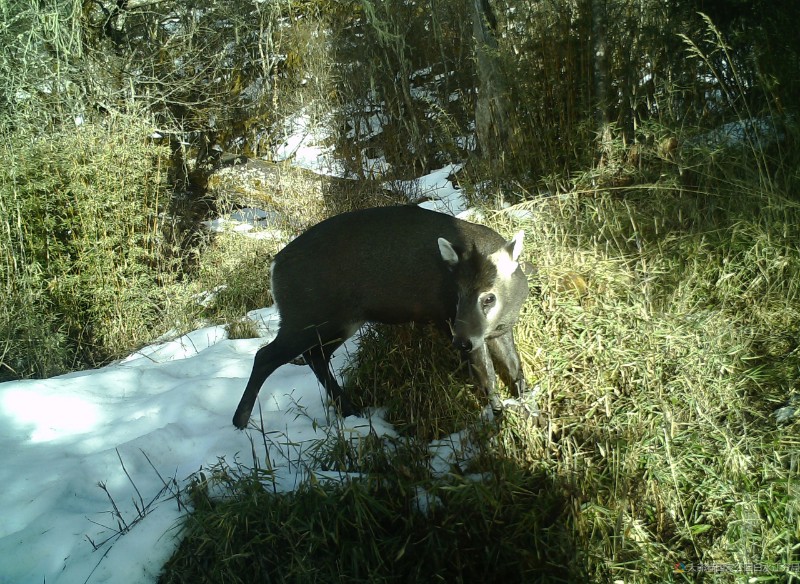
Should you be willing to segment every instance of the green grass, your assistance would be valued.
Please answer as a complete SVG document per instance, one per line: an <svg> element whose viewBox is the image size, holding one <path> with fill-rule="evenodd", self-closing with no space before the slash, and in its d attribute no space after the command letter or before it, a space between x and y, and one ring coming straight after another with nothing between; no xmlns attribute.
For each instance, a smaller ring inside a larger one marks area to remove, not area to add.
<svg viewBox="0 0 800 584"><path fill-rule="evenodd" d="M197 482L191 493L195 510L187 522L181 549L167 566L160 582L274 581L279 582L383 582L416 581L469 582L479 578L490 581L525 581L532 576L567 582L575 580L566 564L569 557L547 558L548 548L562 555L569 545L567 534L555 521L561 512L563 490L553 488L547 476L524 474L510 466L500 472L501 461L495 461L499 476L515 475L514 484L454 475L435 483L429 479L410 482L407 461L420 461L419 453L398 445L393 456L379 456L360 466L370 474L341 483L310 479L294 492L276 495L263 486L271 480L267 473L254 473L231 478L231 469L219 469L215 480L231 481L236 490L226 499L209 498L205 483ZM343 435L330 437L334 451L342 447Z"/></svg>
<svg viewBox="0 0 800 584"><path fill-rule="evenodd" d="M166 178L167 152L149 139L153 128L139 117L119 115L106 125L90 124L61 131L45 138L34 137L23 130L4 135L0 147L0 209L4 218L0 239L0 281L5 299L0 310L0 337L5 343L0 377L46 376L105 362L139 346L158 326L165 288L171 277L170 242L165 240L162 229L169 200Z"/></svg>
<svg viewBox="0 0 800 584"><path fill-rule="evenodd" d="M581 300L558 292L556 279L544 277L540 302L525 321L524 339L533 338L534 370L546 387L542 411L550 418L536 457L515 443L511 455L536 460L558 476L568 477L578 494L571 520L588 556L589 571L605 579L633 581L669 581L674 562L789 564L797 560L798 524L796 465L797 435L787 426L778 426L770 414L788 396L798 371L795 328L797 255L794 223L770 223L751 213L747 192L711 225L703 219L715 198L692 197L692 201L674 200L669 193L627 192L624 199L605 194L595 199L574 195L557 202L531 204L536 214L534 250L542 274L558 273L570 268L586 276L589 293ZM564 213L572 215L574 228L560 237Z"/></svg>
<svg viewBox="0 0 800 584"><path fill-rule="evenodd" d="M355 405L362 408L378 405L386 409L386 419L402 433L426 440L437 439L458 431L475 419L486 400L481 401L471 386L466 364L462 364L458 355L452 348L448 337L432 325L415 325L400 326L375 325L361 332L360 349L344 372L345 382Z"/></svg>

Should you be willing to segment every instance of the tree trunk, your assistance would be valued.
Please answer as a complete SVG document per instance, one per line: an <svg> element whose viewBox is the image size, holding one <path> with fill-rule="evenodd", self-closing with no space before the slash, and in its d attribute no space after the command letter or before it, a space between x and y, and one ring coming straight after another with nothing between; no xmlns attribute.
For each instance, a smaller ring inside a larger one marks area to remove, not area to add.
<svg viewBox="0 0 800 584"><path fill-rule="evenodd" d="M479 84L475 112L475 119L477 138L481 153L484 158L493 161L501 161L506 150L509 146L508 114L509 110L507 88L500 64L497 41L494 36L497 26L496 19L488 0L471 0L473 9L473 32Z"/></svg>
<svg viewBox="0 0 800 584"><path fill-rule="evenodd" d="M610 143L611 137L610 131L608 77L608 59L606 41L606 0L592 0L591 5L592 31L593 82L594 96L593 102L595 122L602 156Z"/></svg>

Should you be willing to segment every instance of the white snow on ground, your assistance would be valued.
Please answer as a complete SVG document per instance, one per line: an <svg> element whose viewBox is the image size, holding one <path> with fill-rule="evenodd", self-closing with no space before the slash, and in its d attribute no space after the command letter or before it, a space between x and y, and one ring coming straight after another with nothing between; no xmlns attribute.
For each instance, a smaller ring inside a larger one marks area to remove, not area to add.
<svg viewBox="0 0 800 584"><path fill-rule="evenodd" d="M279 492L294 489L314 468L303 452L325 436L330 424L342 423L357 436L369 432L370 420L351 416L342 422L330 413L319 385L308 366L285 365L272 375L261 393L260 406L264 426L271 431L266 452L260 432L237 432L230 419L249 375L254 352L277 332L275 309L269 308L249 313L267 332L267 338L230 340L221 326L200 329L171 342L149 347L119 362L96 370L77 372L45 380L0 383L0 445L4 454L0 470L2 520L0 524L0 580L3 584L108 582L127 583L154 581L162 566L176 548L179 519L185 511L172 496L192 473L221 459L253 466L253 448L263 469L267 456L275 470L275 487ZM334 367L340 367L355 344L350 342L334 356ZM372 426L379 436L394 432L384 421L373 417ZM141 508L148 508L143 520L136 522ZM105 485L112 502L98 483ZM122 517L114 517L114 504ZM120 535L126 524L132 528ZM257 410L254 417L261 424Z"/></svg>
<svg viewBox="0 0 800 584"><path fill-rule="evenodd" d="M419 202L420 207L457 216L467 210L467 204L462 191L455 189L448 177L461 169L462 165L458 164L449 164L422 177L408 181L393 181L384 185L388 190L405 193L411 202Z"/></svg>
<svg viewBox="0 0 800 584"><path fill-rule="evenodd" d="M210 231L219 232L230 230L255 239L285 239L285 233L273 226L279 223L276 214L260 209L248 207L243 207L234 211L226 216L202 222Z"/></svg>
<svg viewBox="0 0 800 584"><path fill-rule="evenodd" d="M329 131L323 127L314 124L309 115L302 113L288 120L285 130L286 138L276 149L274 160L276 162L291 160L292 164L324 175L345 176L344 168L335 156L334 147L325 143L331 143Z"/></svg>

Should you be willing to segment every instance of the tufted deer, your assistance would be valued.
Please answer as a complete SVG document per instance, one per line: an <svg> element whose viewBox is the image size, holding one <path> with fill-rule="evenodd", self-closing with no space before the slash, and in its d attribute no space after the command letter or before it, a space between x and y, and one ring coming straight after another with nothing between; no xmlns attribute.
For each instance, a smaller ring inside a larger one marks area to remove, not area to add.
<svg viewBox="0 0 800 584"><path fill-rule="evenodd" d="M233 418L233 424L240 429L246 428L262 384L277 368L302 355L343 415L357 413L330 370L329 361L333 352L368 321L392 324L411 322L435 322L452 331L452 343L469 361L478 386L487 394L493 410L499 413L503 405L496 391L495 368L517 398L525 389L525 381L513 337L513 326L528 295L528 283L518 262L524 237L521 231L509 242L490 228L414 206L397 206L354 211L329 218L300 235L275 256L271 272L272 291L280 316L280 329L275 339L256 353L253 370Z"/></svg>

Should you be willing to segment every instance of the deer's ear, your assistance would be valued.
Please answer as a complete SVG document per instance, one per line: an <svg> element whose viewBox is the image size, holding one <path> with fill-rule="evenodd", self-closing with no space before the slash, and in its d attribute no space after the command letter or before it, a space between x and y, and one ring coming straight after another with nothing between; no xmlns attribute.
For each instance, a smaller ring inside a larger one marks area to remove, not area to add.
<svg viewBox="0 0 800 584"><path fill-rule="evenodd" d="M438 238L438 245L441 257L451 268L455 267L459 261L458 255L450 242L443 238Z"/></svg>

